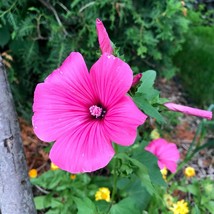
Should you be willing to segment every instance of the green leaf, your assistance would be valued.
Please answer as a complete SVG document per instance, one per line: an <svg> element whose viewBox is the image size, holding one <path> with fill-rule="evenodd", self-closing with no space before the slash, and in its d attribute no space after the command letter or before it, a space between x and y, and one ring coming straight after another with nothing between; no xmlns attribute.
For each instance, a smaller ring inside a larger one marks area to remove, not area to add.
<svg viewBox="0 0 214 214"><path fill-rule="evenodd" d="M121 159L123 165L124 163L128 166L129 164L133 169L134 173L141 179L142 185L144 185L147 190L150 194L152 194L156 191L155 190L151 182L147 169L142 163L137 160L130 157L124 153L118 153L115 158Z"/></svg>
<svg viewBox="0 0 214 214"><path fill-rule="evenodd" d="M118 203L113 205L111 209L110 210L110 214L121 214L119 213L124 214L139 214L141 213L140 210L136 209L136 208L132 201L127 198L122 200Z"/></svg>
<svg viewBox="0 0 214 214"><path fill-rule="evenodd" d="M98 210L98 213L108 213L108 211L111 205L112 204L103 200L98 200L100 201L95 201L95 204Z"/></svg>
<svg viewBox="0 0 214 214"><path fill-rule="evenodd" d="M151 197L151 196L146 189L142 184L141 180L135 175L133 174L131 177L131 179L126 178L122 178L118 180L118 189L119 189L127 194L126 198L131 201L132 201L133 204L141 210L147 209L146 208L147 206L150 201Z"/></svg>
<svg viewBox="0 0 214 214"><path fill-rule="evenodd" d="M157 121L157 122L161 123L165 123L165 121L161 114L144 98L145 97L141 95L137 95L133 97L133 99L136 104L139 108L145 112L145 114L149 115L151 117L156 119Z"/></svg>
<svg viewBox="0 0 214 214"><path fill-rule="evenodd" d="M207 210L211 213L213 213L214 211L214 201L209 201L206 205Z"/></svg>
<svg viewBox="0 0 214 214"><path fill-rule="evenodd" d="M195 203L194 206L191 212L193 214L201 214L201 213L197 205Z"/></svg>
<svg viewBox="0 0 214 214"><path fill-rule="evenodd" d="M198 192L199 189L200 188L194 185L188 185L187 187L187 191L196 196L199 194L199 190Z"/></svg>
<svg viewBox="0 0 214 214"><path fill-rule="evenodd" d="M78 210L78 214L96 214L97 212L95 205L90 199L86 197L83 199L75 197L76 198L73 198L77 206Z"/></svg>
<svg viewBox="0 0 214 214"><path fill-rule="evenodd" d="M142 77L141 79L142 83L141 84L138 88L137 92L140 93L146 94L150 92L149 91L153 86L154 82L156 78L156 72L152 70L148 70L148 71L142 73Z"/></svg>
<svg viewBox="0 0 214 214"><path fill-rule="evenodd" d="M49 209L46 213L45 211L45 214L59 214L60 212L60 210L56 209L53 210L52 208L50 211Z"/></svg>
<svg viewBox="0 0 214 214"><path fill-rule="evenodd" d="M4 27L0 28L0 46L3 47L9 42L10 38L10 34L8 29L5 25Z"/></svg>
<svg viewBox="0 0 214 214"><path fill-rule="evenodd" d="M51 206L50 201L51 201L51 197L50 195L47 195L43 196L38 196L34 198L34 202L37 210L41 210L47 208Z"/></svg>
<svg viewBox="0 0 214 214"><path fill-rule="evenodd" d="M138 150L134 153L134 157L139 161L145 165L147 167L151 181L155 184L160 185L165 187L167 186L165 181L163 180L162 175L159 168L157 164L157 157L150 153L142 149L142 150L138 148Z"/></svg>

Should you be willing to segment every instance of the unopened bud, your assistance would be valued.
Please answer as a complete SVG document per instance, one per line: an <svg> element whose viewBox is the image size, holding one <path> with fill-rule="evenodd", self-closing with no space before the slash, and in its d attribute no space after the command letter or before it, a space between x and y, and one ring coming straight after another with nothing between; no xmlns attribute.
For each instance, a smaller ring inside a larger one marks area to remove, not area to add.
<svg viewBox="0 0 214 214"><path fill-rule="evenodd" d="M142 74L140 73L136 75L133 77L132 87L138 84L142 76Z"/></svg>

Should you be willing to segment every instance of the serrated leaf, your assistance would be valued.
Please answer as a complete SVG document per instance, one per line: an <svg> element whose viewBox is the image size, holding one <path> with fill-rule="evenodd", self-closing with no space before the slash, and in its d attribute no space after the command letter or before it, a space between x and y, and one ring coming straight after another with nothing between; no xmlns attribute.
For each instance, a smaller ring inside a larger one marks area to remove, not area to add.
<svg viewBox="0 0 214 214"><path fill-rule="evenodd" d="M153 86L154 82L156 78L156 72L153 70L149 70L147 71L142 73L142 77L141 79L142 83L141 84L138 88L137 93L141 93L145 94L149 92L149 91Z"/></svg>
<svg viewBox="0 0 214 214"><path fill-rule="evenodd" d="M147 191L151 194L155 193L155 190L151 182L147 169L142 163L135 159L130 157L124 153L120 153L116 155L116 158L120 159L124 162L130 162L131 164L132 165L136 168L132 167L134 171L133 173L134 173L140 178L142 183L145 187Z"/></svg>

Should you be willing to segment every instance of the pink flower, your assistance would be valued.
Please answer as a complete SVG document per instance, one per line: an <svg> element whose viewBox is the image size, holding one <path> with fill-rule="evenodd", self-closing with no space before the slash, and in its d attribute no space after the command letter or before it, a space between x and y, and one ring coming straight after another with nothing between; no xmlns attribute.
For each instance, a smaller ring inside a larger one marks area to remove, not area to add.
<svg viewBox="0 0 214 214"><path fill-rule="evenodd" d="M89 172L105 167L114 155L114 150L112 146L112 141L123 146L128 146L134 143L138 126L144 123L146 116L136 106L130 97L126 95L132 84L133 74L130 66L118 58L108 54L103 54L92 67L89 73L84 60L81 54L77 52L72 52L58 69L54 71L45 79L44 83L38 84L35 90L33 108L34 114L32 120L35 133L42 141L56 141L53 146L50 152L50 158L53 163L62 169L72 173Z"/></svg>
<svg viewBox="0 0 214 214"><path fill-rule="evenodd" d="M210 111L203 110L195 108L185 106L173 103L165 103L164 105L170 110L178 112L181 112L185 114L196 116L208 119L209 120L213 119L212 118L212 112Z"/></svg>
<svg viewBox="0 0 214 214"><path fill-rule="evenodd" d="M105 28L101 20L97 19L96 20L96 24L98 39L101 51L103 52L101 53L107 53L111 54L113 53L113 49L111 43L111 41Z"/></svg>
<svg viewBox="0 0 214 214"><path fill-rule="evenodd" d="M179 151L174 143L170 143L165 140L166 139L158 138L160 139L156 139L150 142L148 146L145 147L145 150L148 151L153 154L158 158L158 165L160 169L163 169L165 167L171 171L173 174L176 170L177 166L177 164L176 164L180 157Z"/></svg>
<svg viewBox="0 0 214 214"><path fill-rule="evenodd" d="M142 74L140 73L138 74L136 74L133 78L132 86L134 86L138 84L142 76Z"/></svg>

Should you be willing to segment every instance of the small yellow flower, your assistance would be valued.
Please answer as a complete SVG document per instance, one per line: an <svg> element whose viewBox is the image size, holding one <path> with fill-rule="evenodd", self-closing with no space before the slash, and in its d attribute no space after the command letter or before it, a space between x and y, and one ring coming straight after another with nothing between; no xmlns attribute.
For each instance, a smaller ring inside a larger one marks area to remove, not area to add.
<svg viewBox="0 0 214 214"><path fill-rule="evenodd" d="M164 200L167 207L170 208L173 204L173 197L171 195L167 194L164 195Z"/></svg>
<svg viewBox="0 0 214 214"><path fill-rule="evenodd" d="M75 180L76 179L76 175L75 174L71 174L70 177L70 179Z"/></svg>
<svg viewBox="0 0 214 214"><path fill-rule="evenodd" d="M55 164L51 162L51 170L55 170L59 169L59 167L55 165Z"/></svg>
<svg viewBox="0 0 214 214"><path fill-rule="evenodd" d="M153 138L153 140L156 139L160 138L160 135L157 129L155 129L151 132L150 136L152 140Z"/></svg>
<svg viewBox="0 0 214 214"><path fill-rule="evenodd" d="M159 171L161 172L161 173L164 180L166 181L166 176L167 178L168 171L166 167L165 167Z"/></svg>
<svg viewBox="0 0 214 214"><path fill-rule="evenodd" d="M185 200L182 200L178 201L179 202L173 204L173 205L170 209L173 213L174 214L188 214L189 212L189 211L188 207L187 202L183 201Z"/></svg>
<svg viewBox="0 0 214 214"><path fill-rule="evenodd" d="M192 167L186 167L184 171L185 176L188 178L194 177L196 173L195 174L195 169Z"/></svg>
<svg viewBox="0 0 214 214"><path fill-rule="evenodd" d="M100 200L104 200L108 202L110 202L110 190L108 188L104 187L101 188L100 187L98 191L97 191L95 195L95 199L96 201Z"/></svg>
<svg viewBox="0 0 214 214"><path fill-rule="evenodd" d="M31 169L28 173L29 177L32 178L36 178L37 176L37 170L35 169Z"/></svg>

